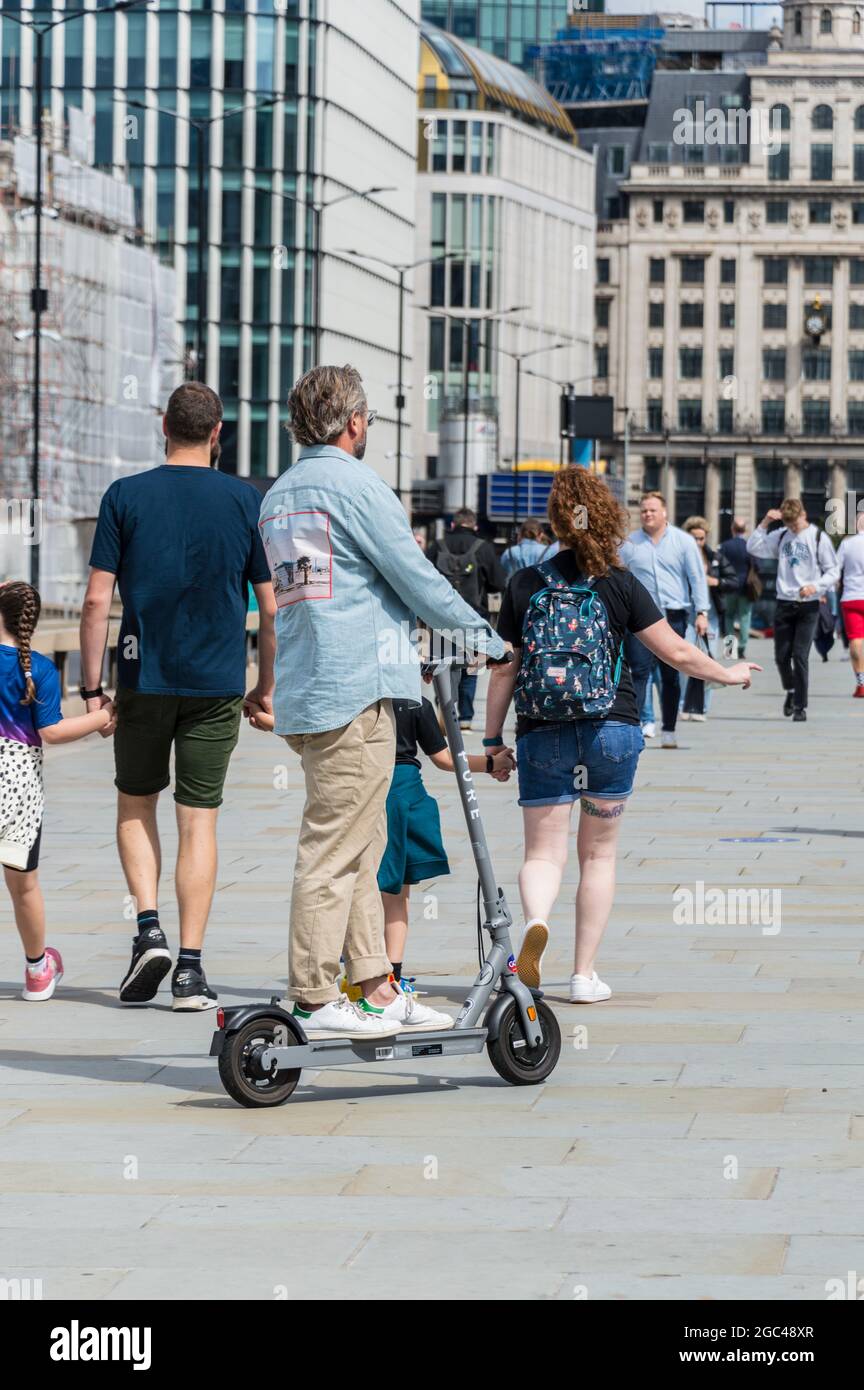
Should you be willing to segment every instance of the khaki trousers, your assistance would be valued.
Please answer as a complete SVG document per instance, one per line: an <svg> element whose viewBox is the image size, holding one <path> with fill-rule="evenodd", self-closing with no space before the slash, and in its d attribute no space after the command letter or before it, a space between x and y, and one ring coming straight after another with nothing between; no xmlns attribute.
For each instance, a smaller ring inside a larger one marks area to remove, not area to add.
<svg viewBox="0 0 864 1390"><path fill-rule="evenodd" d="M344 956L348 980L352 984L387 975L391 969L384 946L384 914L376 877L387 841L386 801L395 763L395 723L390 700L371 705L344 727L318 734L288 735L286 741L301 757L306 786L306 798L300 832L290 913L289 998L316 1005L339 997L340 955Z"/></svg>

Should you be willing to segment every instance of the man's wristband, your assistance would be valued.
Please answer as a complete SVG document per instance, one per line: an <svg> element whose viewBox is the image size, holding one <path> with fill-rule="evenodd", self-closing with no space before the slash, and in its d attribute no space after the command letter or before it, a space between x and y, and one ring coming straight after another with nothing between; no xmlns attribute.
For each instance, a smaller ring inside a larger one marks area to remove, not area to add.
<svg viewBox="0 0 864 1390"><path fill-rule="evenodd" d="M80 697L86 701L92 699L103 697L103 689L100 683L98 687L92 690L88 690L82 684L79 688Z"/></svg>
<svg viewBox="0 0 864 1390"><path fill-rule="evenodd" d="M499 735L493 738L484 738L482 741L484 748L497 747L503 747L503 737Z"/></svg>

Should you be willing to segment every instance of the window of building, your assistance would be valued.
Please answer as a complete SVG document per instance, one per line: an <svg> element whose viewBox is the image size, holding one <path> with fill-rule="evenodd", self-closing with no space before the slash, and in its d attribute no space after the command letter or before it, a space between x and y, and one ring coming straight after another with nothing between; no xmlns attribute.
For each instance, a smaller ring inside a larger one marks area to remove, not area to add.
<svg viewBox="0 0 864 1390"><path fill-rule="evenodd" d="M597 299L595 302L595 323L597 328L609 328L610 305L610 301L606 299Z"/></svg>
<svg viewBox="0 0 864 1390"><path fill-rule="evenodd" d="M694 303L685 301L680 304L680 328L703 328L703 305L702 301Z"/></svg>
<svg viewBox="0 0 864 1390"><path fill-rule="evenodd" d="M648 349L648 375L650 379L661 379L663 376L663 348L655 348L653 347Z"/></svg>
<svg viewBox="0 0 864 1390"><path fill-rule="evenodd" d="M669 162L670 156L670 147L668 143L651 142L648 146L648 162L664 164Z"/></svg>
<svg viewBox="0 0 864 1390"><path fill-rule="evenodd" d="M702 514L705 510L705 476L706 472L704 460L700 458L683 458L676 461L674 508L676 524L680 524L689 516ZM694 428L701 428L701 410L700 424Z"/></svg>
<svg viewBox="0 0 864 1390"><path fill-rule="evenodd" d="M724 223L728 225L734 224L735 218L735 203L733 199L726 199L723 204L724 214Z"/></svg>
<svg viewBox="0 0 864 1390"><path fill-rule="evenodd" d="M827 435L830 430L830 405L828 401L818 401L808 400L803 403L803 433L810 436L821 435Z"/></svg>
<svg viewBox="0 0 864 1390"><path fill-rule="evenodd" d="M864 258L850 258L849 264L850 284L864 284Z"/></svg>
<svg viewBox="0 0 864 1390"><path fill-rule="evenodd" d="M763 308L763 329L785 329L787 325L787 307L785 303L764 303Z"/></svg>
<svg viewBox="0 0 864 1390"><path fill-rule="evenodd" d="M437 118L434 123L434 132L432 144L432 171L437 172L447 172L448 134L449 122Z"/></svg>
<svg viewBox="0 0 864 1390"><path fill-rule="evenodd" d="M663 302L651 301L649 304L649 327L654 328L663 328L665 321L665 305Z"/></svg>
<svg viewBox="0 0 864 1390"><path fill-rule="evenodd" d="M597 282L600 284L606 284L610 283L610 262L608 258L599 258L596 263Z"/></svg>
<svg viewBox="0 0 864 1390"><path fill-rule="evenodd" d="M662 400L654 398L647 400L647 429L652 432L658 433L662 431L663 427L662 406Z"/></svg>
<svg viewBox="0 0 864 1390"><path fill-rule="evenodd" d="M661 258L651 258L649 261L649 280L652 285L665 284L665 260Z"/></svg>
<svg viewBox="0 0 864 1390"><path fill-rule="evenodd" d="M607 378L609 366L609 354L608 347L604 346L597 346L595 349L595 375L599 378Z"/></svg>
<svg viewBox="0 0 864 1390"><path fill-rule="evenodd" d="M864 435L864 402L849 402L847 416L847 427L849 435Z"/></svg>
<svg viewBox="0 0 864 1390"><path fill-rule="evenodd" d="M466 172L467 148L467 122L462 120L452 122L452 140L451 144L452 156L452 171L457 174Z"/></svg>
<svg viewBox="0 0 864 1390"><path fill-rule="evenodd" d="M679 378L687 380L702 379L702 349L682 348L679 351Z"/></svg>
<svg viewBox="0 0 864 1390"><path fill-rule="evenodd" d="M811 180L816 181L830 181L833 177L833 146L829 144L812 144L811 149Z"/></svg>
<svg viewBox="0 0 864 1390"><path fill-rule="evenodd" d="M773 130L789 131L791 127L791 115L789 106L783 103L779 103L772 106L769 113L769 123Z"/></svg>
<svg viewBox="0 0 864 1390"><path fill-rule="evenodd" d="M785 382L786 372L786 349L765 349L762 355L763 363L762 376L766 380Z"/></svg>
<svg viewBox="0 0 864 1390"><path fill-rule="evenodd" d="M832 108L828 105L824 104L820 104L813 108L811 120L811 128L814 130L824 131L833 129L833 125L834 121Z"/></svg>
<svg viewBox="0 0 864 1390"><path fill-rule="evenodd" d="M761 408L762 418L762 430L766 433L782 433L785 428L785 404L783 400L763 400Z"/></svg>
<svg viewBox="0 0 864 1390"><path fill-rule="evenodd" d="M864 329L864 304L851 303L849 307L849 325L850 329L860 330Z"/></svg>
<svg viewBox="0 0 864 1390"><path fill-rule="evenodd" d="M626 174L627 170L627 150L626 146L616 145L608 146L607 153L607 171L612 175L616 175L620 176Z"/></svg>
<svg viewBox="0 0 864 1390"><path fill-rule="evenodd" d="M853 12L852 33L857 36L861 34L861 15L860 11L856 10Z"/></svg>
<svg viewBox="0 0 864 1390"><path fill-rule="evenodd" d="M686 257L681 257L681 284L704 284L705 257Z"/></svg>
<svg viewBox="0 0 864 1390"><path fill-rule="evenodd" d="M811 200L809 203L809 220L811 224L828 225L831 221L831 203L828 201L819 201Z"/></svg>
<svg viewBox="0 0 864 1390"><path fill-rule="evenodd" d="M849 379L852 381L864 381L864 351L860 350L851 350L848 355L849 371Z"/></svg>
<svg viewBox="0 0 864 1390"><path fill-rule="evenodd" d="M721 380L734 375L734 351L731 349L721 349L718 355L718 373Z"/></svg>
<svg viewBox="0 0 864 1390"><path fill-rule="evenodd" d="M812 381L830 381L831 375L831 349L823 347L817 348L806 348L802 353L802 373L805 380Z"/></svg>
<svg viewBox="0 0 864 1390"><path fill-rule="evenodd" d="M801 36L802 32L802 12L800 9L796 9L794 13L794 32L796 36Z"/></svg>
<svg viewBox="0 0 864 1390"><path fill-rule="evenodd" d="M731 433L734 427L733 410L733 400L720 400L717 405L717 427L719 432L726 433Z"/></svg>
<svg viewBox="0 0 864 1390"><path fill-rule="evenodd" d="M864 224L864 203L860 202L852 202L851 207L852 221L854 225L859 225Z"/></svg>
<svg viewBox="0 0 864 1390"><path fill-rule="evenodd" d="M777 499L785 496L785 470L783 464L779 463L757 460L755 469L756 477L756 515L760 517L764 516L766 511L777 506Z"/></svg>
<svg viewBox="0 0 864 1390"><path fill-rule="evenodd" d="M816 460L803 460L801 467L801 499L809 519L818 526L824 525L826 503L829 489L829 472L827 460L818 459Z"/></svg>
<svg viewBox="0 0 864 1390"><path fill-rule="evenodd" d="M684 163L691 165L703 165L705 161L705 148L701 145L684 145Z"/></svg>
<svg viewBox="0 0 864 1390"><path fill-rule="evenodd" d="M735 325L735 306L734 302L720 302L719 309L719 327L722 329L734 329Z"/></svg>
<svg viewBox="0 0 864 1390"><path fill-rule="evenodd" d="M856 110L854 114L854 129L857 131L864 131L864 105L860 105Z"/></svg>
<svg viewBox="0 0 864 1390"><path fill-rule="evenodd" d="M788 221L788 200L772 199L766 203L766 222L769 224L786 224Z"/></svg>
<svg viewBox="0 0 864 1390"><path fill-rule="evenodd" d="M790 174L790 152L788 144L784 144L781 148L773 153L769 154L767 163L769 179L773 181L788 181Z"/></svg>
<svg viewBox="0 0 864 1390"><path fill-rule="evenodd" d="M720 262L720 283L726 285L735 284L736 280L736 260L729 258L722 258Z"/></svg>
<svg viewBox="0 0 864 1390"><path fill-rule="evenodd" d="M856 143L853 148L853 176L856 182L861 182L864 178L864 144Z"/></svg>
<svg viewBox="0 0 864 1390"><path fill-rule="evenodd" d="M702 403L700 399L680 399L678 403L678 427L683 430L702 430Z"/></svg>
<svg viewBox="0 0 864 1390"><path fill-rule="evenodd" d="M831 34L832 30L832 12L828 9L822 9L820 16L820 34Z"/></svg>
<svg viewBox="0 0 864 1390"><path fill-rule="evenodd" d="M683 222L686 224L703 223L705 207L703 200L691 200L685 199L682 206L683 214Z"/></svg>
<svg viewBox="0 0 864 1390"><path fill-rule="evenodd" d="M804 257L803 261L804 271L804 280L806 285L831 285L833 281L834 260L829 256L814 256L812 257Z"/></svg>
<svg viewBox="0 0 864 1390"><path fill-rule="evenodd" d="M652 204L653 218L653 222L656 224L662 223L664 214L664 203L662 199L655 199Z"/></svg>
<svg viewBox="0 0 864 1390"><path fill-rule="evenodd" d="M786 284L788 279L788 263L786 259L781 257L766 257L764 261L764 268L763 275L765 284Z"/></svg>

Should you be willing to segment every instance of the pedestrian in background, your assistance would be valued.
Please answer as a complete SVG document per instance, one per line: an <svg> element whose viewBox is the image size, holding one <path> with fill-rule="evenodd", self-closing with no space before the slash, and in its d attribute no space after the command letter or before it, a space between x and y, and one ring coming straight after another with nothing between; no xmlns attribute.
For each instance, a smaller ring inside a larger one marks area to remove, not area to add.
<svg viewBox="0 0 864 1390"><path fill-rule="evenodd" d="M632 532L621 548L621 560L641 582L675 633L684 639L691 618L697 635L707 635L709 602L705 571L696 542L681 529L669 524L665 499L658 491L644 494L640 508L641 529ZM677 749L676 728L681 692L678 668L661 662L661 693L662 715L661 748ZM625 639L627 659L633 676L638 711L644 707L646 686L656 657L629 632Z"/></svg>
<svg viewBox="0 0 864 1390"><path fill-rule="evenodd" d="M747 541L748 553L755 558L778 559L774 627L775 660L785 693L783 714L798 723L806 720L809 681L808 664L818 621L821 596L835 585L839 576L839 566L832 543L822 529L809 522L802 502L797 498L786 498L778 509L770 509ZM771 531L771 525L778 522L783 524Z"/></svg>
<svg viewBox="0 0 864 1390"><path fill-rule="evenodd" d="M841 589L840 609L843 626L848 640L850 655L856 682L853 697L864 700L864 513L860 513L857 517L855 536L846 536L841 542L837 555Z"/></svg>
<svg viewBox="0 0 864 1390"><path fill-rule="evenodd" d="M536 518L528 518L520 525L517 543L505 549L501 557L501 566L508 578L522 568L540 563L549 544L542 539L543 531L542 521Z"/></svg>
<svg viewBox="0 0 864 1390"><path fill-rule="evenodd" d="M699 549L705 571L709 597L708 632L700 639L688 629L688 640L695 640L714 658L718 655L717 640L721 632L726 596L737 589L737 576L730 562L720 550L715 551L707 543L710 528L706 518L694 515L684 522L682 529L694 539ZM703 681L690 676L685 691L681 718L703 723L707 716L707 693Z"/></svg>
<svg viewBox="0 0 864 1390"><path fill-rule="evenodd" d="M477 535L477 516L471 509L465 508L455 513L450 531L439 541L433 541L427 548L426 557L449 581L459 595L486 622L490 622L489 593L502 593L506 587L507 577L493 545ZM476 671L463 667L460 672L457 699L460 726L464 731L472 728L477 681Z"/></svg>
<svg viewBox="0 0 864 1390"><path fill-rule="evenodd" d="M727 655L733 655L736 622L738 626L737 651L739 659L746 659L753 605L761 593L761 582L758 578L758 568L753 557L748 553L746 537L747 526L743 519L736 517L732 522L730 538L720 544L720 553L731 565L737 578L737 588L725 594L725 608L723 616L723 636L729 640Z"/></svg>

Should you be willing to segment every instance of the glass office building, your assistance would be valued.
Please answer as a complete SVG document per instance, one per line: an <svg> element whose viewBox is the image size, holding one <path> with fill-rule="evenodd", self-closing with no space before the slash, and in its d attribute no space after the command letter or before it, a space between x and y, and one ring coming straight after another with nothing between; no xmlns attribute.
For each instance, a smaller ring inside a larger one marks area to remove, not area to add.
<svg viewBox="0 0 864 1390"><path fill-rule="evenodd" d="M189 375L198 375L195 355L200 301L204 300L206 378L225 400L223 466L244 474L275 474L290 460L290 440L282 424L286 396L294 380L312 361L316 301L313 215L306 200L329 201L396 180L365 164L365 148L376 158L376 139L411 120L416 73L416 1L372 0L363 25L353 7L326 0L183 0L149 11L109 14L92 12L55 28L46 39L44 82L54 144L64 146L71 108L81 108L91 123L91 160L97 167L124 174L135 187L137 222L145 237L178 271L178 307ZM33 130L33 35L0 17L0 137ZM339 162L347 124L361 116L366 144L361 156ZM376 210L370 205L356 219L362 225L362 248L390 247L371 220ZM393 259L409 250L414 213L400 218ZM206 200L200 211L196 174L199 138L204 142ZM413 205L413 149L404 156L408 203ZM394 99L373 110L378 92L402 91L403 114ZM328 271L335 287L338 271L323 257L324 321ZM205 241L203 285L199 285L198 260L203 217ZM330 245L349 245L336 215ZM395 380L395 366L382 363L378 374L384 383ZM390 151L390 165L400 176L399 151ZM4 10L18 13L20 0L3 0ZM389 354L389 325L379 348ZM346 352L330 340L324 351Z"/></svg>
<svg viewBox="0 0 864 1390"><path fill-rule="evenodd" d="M573 8L572 0L422 0L421 9L423 19L518 66L526 64L526 51L538 43L551 41L558 30L566 26L568 11Z"/></svg>

